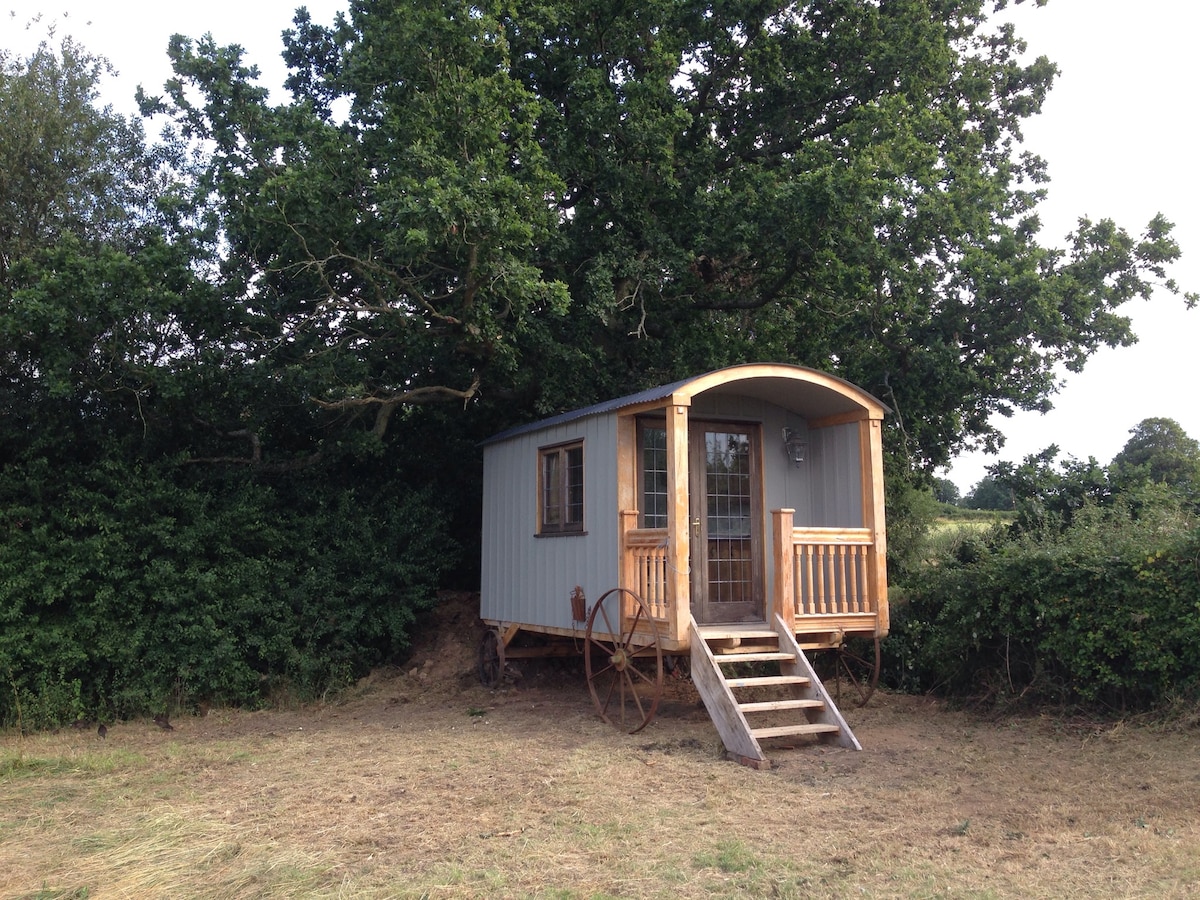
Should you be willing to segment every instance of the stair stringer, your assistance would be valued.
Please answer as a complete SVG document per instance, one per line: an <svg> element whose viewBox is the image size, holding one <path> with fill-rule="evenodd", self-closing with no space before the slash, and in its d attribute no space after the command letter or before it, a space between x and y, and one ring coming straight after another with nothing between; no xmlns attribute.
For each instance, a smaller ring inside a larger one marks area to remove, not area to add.
<svg viewBox="0 0 1200 900"><path fill-rule="evenodd" d="M800 647L792 630L780 616L775 615L774 627L779 636L779 646L781 650L792 653L795 659L793 663L781 662L781 670L786 674L804 675L809 679L809 684L796 687L799 697L822 700L823 707L805 711L811 721L839 726L838 732L822 735L821 739L845 748L862 751L862 747Z"/></svg>
<svg viewBox="0 0 1200 900"><path fill-rule="evenodd" d="M698 624L693 616L690 621L689 632L691 655L691 678L726 748L730 753L753 765L770 765L723 675L709 645L700 632Z"/></svg>

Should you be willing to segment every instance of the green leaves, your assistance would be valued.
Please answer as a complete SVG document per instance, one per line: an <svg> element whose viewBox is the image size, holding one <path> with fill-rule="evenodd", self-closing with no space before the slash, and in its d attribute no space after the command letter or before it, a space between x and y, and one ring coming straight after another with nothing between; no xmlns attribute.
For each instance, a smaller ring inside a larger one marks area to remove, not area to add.
<svg viewBox="0 0 1200 900"><path fill-rule="evenodd" d="M471 400L484 382L516 367L515 340L535 317L562 315L568 305L565 288L543 274L536 261L556 222L554 198L562 193L562 182L547 168L533 128L541 105L509 72L508 44L495 10L475 4L448 3L419 9L360 3L331 27L316 26L303 14L286 40L285 56L296 66L293 103L270 106L235 49L177 40L172 49L177 78L169 87L170 109L185 134L214 141L198 200L217 209L227 247L223 278L230 304L245 304L260 318L255 334L228 335L229 348L244 347L264 378L282 366L295 367L312 400L330 415L370 413L375 434L384 434L396 406L447 398Z"/></svg>
<svg viewBox="0 0 1200 900"><path fill-rule="evenodd" d="M1200 583L1195 561L1200 545L1195 500L1185 489L1138 480L1145 470L1126 467L1142 448L1153 447L1152 459L1170 458L1161 451L1179 440L1159 420L1147 420L1107 471L1092 460L1050 467L1058 450L1052 447L1018 467L995 466L994 484L1017 501L1016 523L962 543L952 557L930 560L903 573L896 592L902 597L888 642L895 682L913 690L933 690L990 702L1026 701L1104 706L1124 711L1150 708L1200 691L1200 618L1196 617Z"/></svg>
<svg viewBox="0 0 1200 900"><path fill-rule="evenodd" d="M132 234L153 193L153 171L142 151L141 126L95 104L97 82L109 66L106 60L92 55L68 37L56 49L46 40L27 58L16 58L0 49L0 292L7 288L8 271L18 259L70 232L87 240L120 240Z"/></svg>
<svg viewBox="0 0 1200 900"><path fill-rule="evenodd" d="M207 702L254 705L273 687L308 697L363 673L372 665L403 654L418 614L429 607L452 550L428 494L378 478L374 498L319 483L272 489L234 477L226 483L181 484L176 470L109 461L88 466L34 466L24 474L8 468L0 479L0 666L27 700L41 699L41 726L60 724L85 713L126 716ZM14 720L11 690L0 691L0 725ZM56 702L60 684L76 686Z"/></svg>
<svg viewBox="0 0 1200 900"><path fill-rule="evenodd" d="M791 359L836 371L876 393L896 409L905 426L891 433L891 449L919 467L942 463L960 446L997 440L988 417L1004 407L1039 408L1048 401L1060 362L1078 367L1099 344L1128 341L1128 321L1113 311L1163 277L1159 266L1178 255L1161 220L1140 246L1118 229L1088 229L1070 257L1061 258L1039 245L1035 211L1046 177L1042 160L1019 152L1021 121L1039 110L1057 70L1048 60L1020 63L1021 42L1010 27L991 28L981 2L871 4L838 0L798 3L713 3L683 10L676 5L542 4L514 11L507 20L515 71L547 104L539 125L549 161L568 186L551 270L569 285L576 312L571 323L547 322L564 350L547 361L543 391L557 396L551 376L589 346L606 382L601 397L746 359Z"/></svg>

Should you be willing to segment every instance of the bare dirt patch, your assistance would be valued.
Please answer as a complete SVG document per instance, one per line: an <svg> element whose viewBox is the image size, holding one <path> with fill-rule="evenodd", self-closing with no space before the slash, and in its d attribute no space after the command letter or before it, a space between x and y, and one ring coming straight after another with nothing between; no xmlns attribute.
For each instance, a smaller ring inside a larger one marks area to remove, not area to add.
<svg viewBox="0 0 1200 900"><path fill-rule="evenodd" d="M680 896L925 897L1193 896L1200 881L1200 759L1195 735L1119 725L1065 724L1050 718L984 720L923 698L878 693L867 708L846 712L865 750L857 753L808 744L772 747L773 770L758 772L724 761L719 740L688 681L674 680L657 719L639 735L619 734L594 716L578 660L523 665L523 678L499 691L484 690L472 674L478 626L468 602L445 604L439 626L403 670L376 673L347 695L313 707L261 712L223 711L177 720L169 733L148 722L113 723L103 741L93 730L0 739L0 897L77 897L676 897Z"/></svg>

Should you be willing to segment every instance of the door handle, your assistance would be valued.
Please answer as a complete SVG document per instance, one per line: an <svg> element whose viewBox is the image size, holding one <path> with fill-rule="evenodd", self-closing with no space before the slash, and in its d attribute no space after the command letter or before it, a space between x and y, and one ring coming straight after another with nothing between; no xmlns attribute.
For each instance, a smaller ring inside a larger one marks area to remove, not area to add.
<svg viewBox="0 0 1200 900"><path fill-rule="evenodd" d="M699 538L701 533L701 521L699 517L694 517L691 522L692 531L693 537Z"/></svg>

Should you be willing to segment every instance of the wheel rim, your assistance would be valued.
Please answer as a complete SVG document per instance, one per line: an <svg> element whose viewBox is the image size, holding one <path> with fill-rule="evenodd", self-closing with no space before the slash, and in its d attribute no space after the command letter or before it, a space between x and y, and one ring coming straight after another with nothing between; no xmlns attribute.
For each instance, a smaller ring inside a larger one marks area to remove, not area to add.
<svg viewBox="0 0 1200 900"><path fill-rule="evenodd" d="M481 640L478 656L478 672L481 683L487 688L495 688L499 686L503 678L504 664L504 647L497 630L489 629L484 632Z"/></svg>
<svg viewBox="0 0 1200 900"><path fill-rule="evenodd" d="M663 663L659 629L639 596L633 591L617 588L607 592L596 602L587 620L585 644L585 668L590 693L601 720L629 734L640 732L654 718L663 691ZM626 603L630 611L628 618L621 613Z"/></svg>

